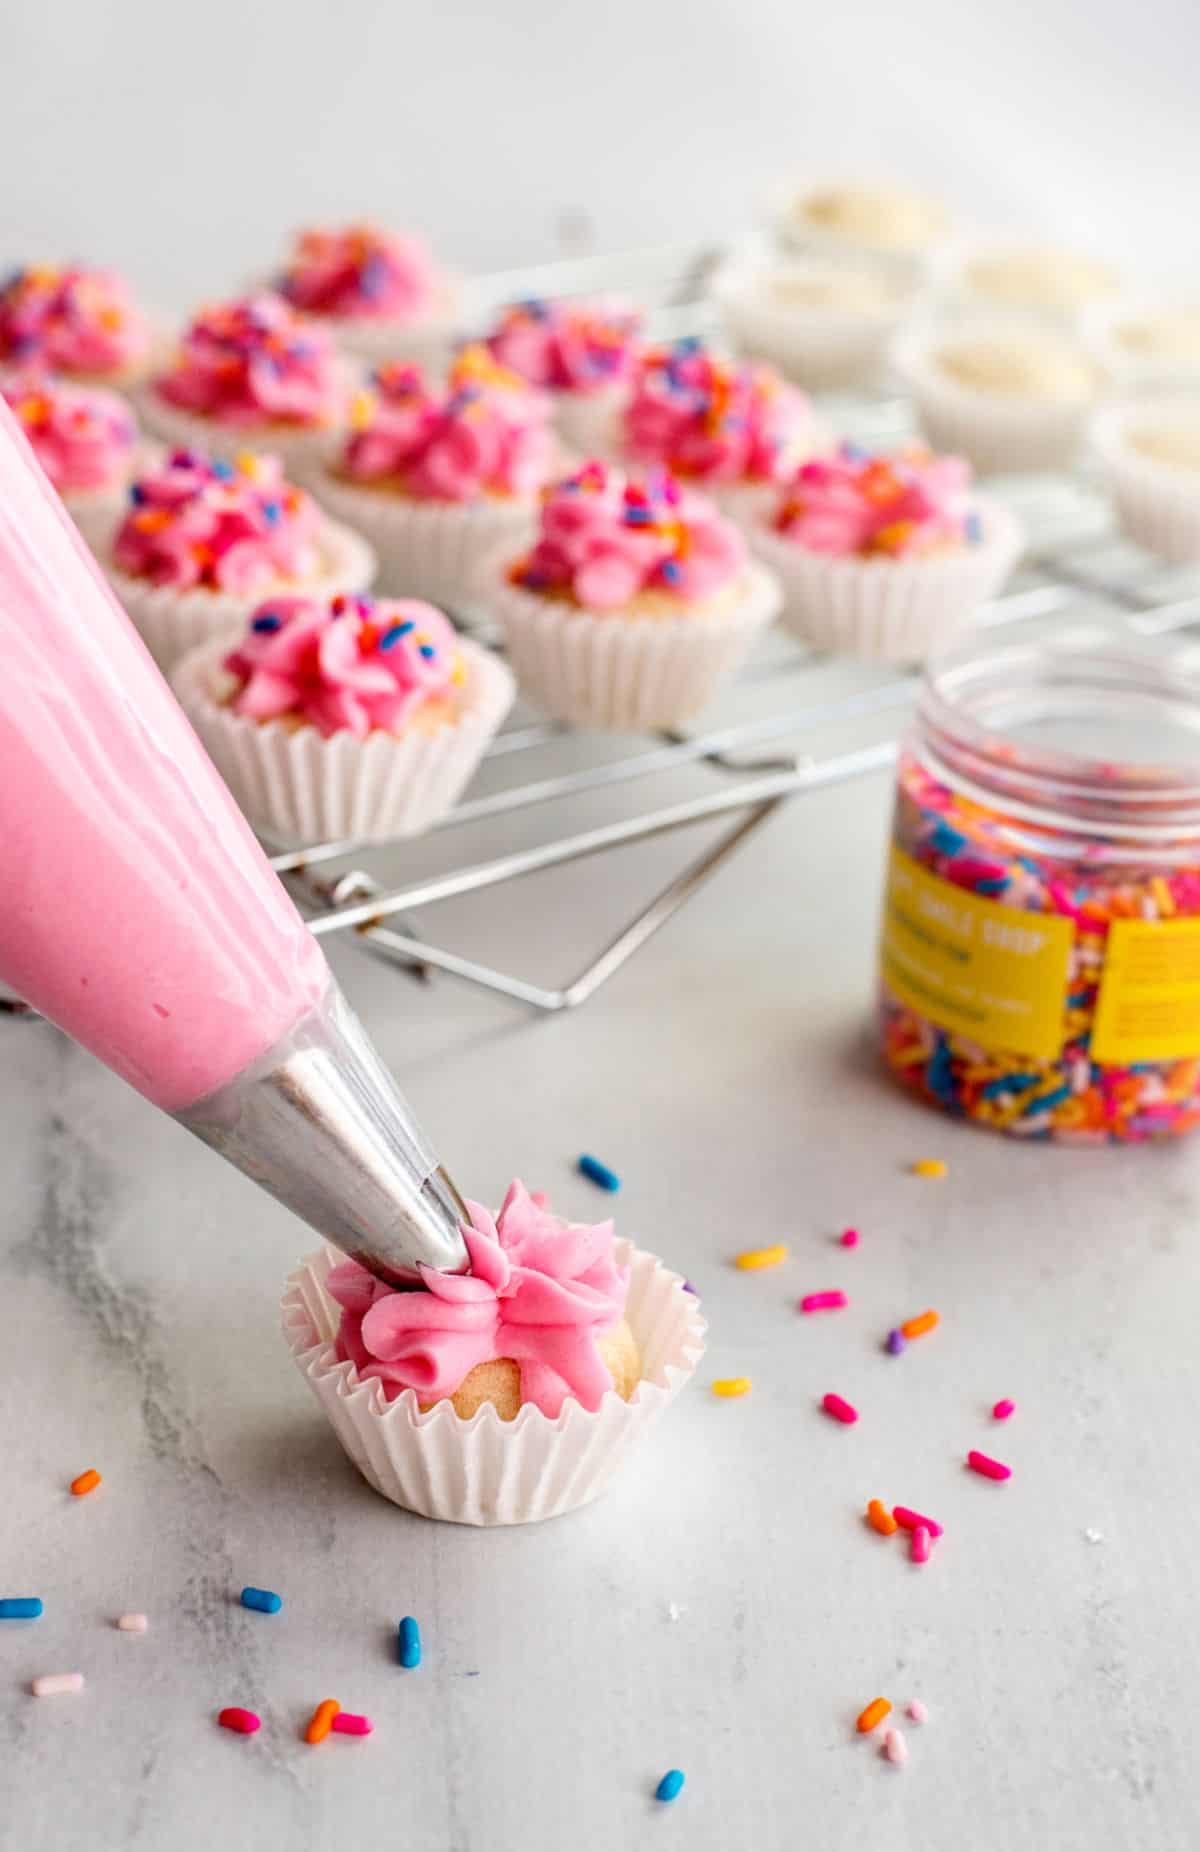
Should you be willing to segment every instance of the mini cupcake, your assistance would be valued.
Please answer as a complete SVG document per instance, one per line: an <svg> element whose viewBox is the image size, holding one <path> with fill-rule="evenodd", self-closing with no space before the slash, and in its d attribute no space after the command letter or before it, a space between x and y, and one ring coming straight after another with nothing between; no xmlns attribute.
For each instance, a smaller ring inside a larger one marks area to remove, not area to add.
<svg viewBox="0 0 1200 1852"><path fill-rule="evenodd" d="M980 605L997 591L1018 559L1023 541L1017 522L1000 504L973 495L968 464L914 447L891 456L873 455L846 443L835 454L803 464L771 517L756 530L753 543L760 557L776 572L784 587L783 623L812 647L874 659L910 661L927 656L973 619Z"/></svg>
<svg viewBox="0 0 1200 1852"><path fill-rule="evenodd" d="M872 266L817 259L795 259L771 265L732 270L719 278L714 291L724 324L737 348L754 359L772 364L787 378L803 386L823 390L876 385L885 361L889 344L911 308L915 293L912 283Z"/></svg>
<svg viewBox="0 0 1200 1852"><path fill-rule="evenodd" d="M676 727L701 710L779 609L780 591L772 574L749 560L741 534L707 501L659 470L636 479L595 460L544 493L537 542L519 558L506 550L491 566L485 582L520 684L554 717L587 727L627 731Z"/></svg>
<svg viewBox="0 0 1200 1852"><path fill-rule="evenodd" d="M279 460L244 452L234 464L207 458L192 450L176 450L135 478L128 491L128 510L97 550L113 588L161 668L170 669L186 652L215 639L228 641L243 628L253 610L269 595L304 592L316 597L366 589L375 568L372 550L358 535L326 517L309 495L284 480Z"/></svg>
<svg viewBox="0 0 1200 1852"><path fill-rule="evenodd" d="M1194 390L1200 387L1200 300L1168 297L1125 302L1098 308L1088 316L1085 332L1100 365L1120 389L1131 391L1167 391L1179 388Z"/></svg>
<svg viewBox="0 0 1200 1852"><path fill-rule="evenodd" d="M342 228L314 228L301 231L275 286L295 309L319 321L346 350L372 363L405 360L437 372L449 361L459 294L455 281L437 269L422 242L361 221Z"/></svg>
<svg viewBox="0 0 1200 1852"><path fill-rule="evenodd" d="M1114 299L1120 290L1120 275L1111 266L1079 253L1050 247L1028 246L981 246L965 254L950 281L950 292L967 308L1031 315L1069 330L1075 328L1086 310Z"/></svg>
<svg viewBox="0 0 1200 1852"><path fill-rule="evenodd" d="M604 1490L631 1447L691 1377L703 1352L704 1321L682 1281L653 1256L614 1239L612 1224L570 1224L554 1216L516 1181L496 1218L473 1202L463 1230L471 1265L464 1275L448 1276L422 1269L423 1289L396 1291L329 1251L313 1256L292 1276L283 1304L285 1338L295 1362L349 1455L373 1488L398 1505L432 1518L479 1525L522 1523L551 1517L588 1503Z"/></svg>
<svg viewBox="0 0 1200 1852"><path fill-rule="evenodd" d="M494 358L548 395L565 443L579 455L589 457L600 453L611 440L615 417L625 399L635 360L642 321L641 312L631 304L598 298L565 300L529 299L507 307L486 343Z"/></svg>
<svg viewBox="0 0 1200 1852"><path fill-rule="evenodd" d="M109 533L121 514L135 462L138 435L135 417L125 400L109 389L79 384L32 367L0 374L0 394L14 412L40 464L90 545Z"/></svg>
<svg viewBox="0 0 1200 1852"><path fill-rule="evenodd" d="M338 597L274 597L257 608L233 649L219 642L191 652L176 669L172 685L196 731L250 822L271 836L306 842L353 837L368 841L411 836L433 825L452 808L511 704L514 683L506 666L487 650L459 637L441 611L420 601Z"/></svg>
<svg viewBox="0 0 1200 1852"><path fill-rule="evenodd" d="M191 321L168 368L151 379L136 397L145 424L168 443L201 449L229 460L249 446L280 455L294 478L316 464L334 432L345 423L353 376L326 330L300 317L282 297L266 292L204 308Z"/></svg>
<svg viewBox="0 0 1200 1852"><path fill-rule="evenodd" d="M619 425L618 458L633 467L658 466L710 496L729 518L741 524L752 523L803 459L828 444L830 435L814 416L808 397L786 383L768 366L738 364L719 357L690 337L667 347L650 348L639 357Z"/></svg>
<svg viewBox="0 0 1200 1852"><path fill-rule="evenodd" d="M1103 381L1098 367L1081 344L1028 322L952 326L900 344L896 358L898 369L912 393L920 427L933 446L965 455L980 474L1048 471L1069 467L1078 454Z"/></svg>
<svg viewBox="0 0 1200 1852"><path fill-rule="evenodd" d="M37 365L86 382L120 388L131 386L143 377L152 360L153 336L149 320L133 300L125 281L111 270L41 265L14 271L0 287L0 364Z"/></svg>
<svg viewBox="0 0 1200 1852"><path fill-rule="evenodd" d="M1094 443L1113 497L1121 529L1138 545L1172 563L1200 562L1200 396L1184 402L1151 399L1117 407L1100 414L1094 429Z"/></svg>
<svg viewBox="0 0 1200 1852"><path fill-rule="evenodd" d="M891 184L833 183L785 190L778 200L774 220L778 238L788 249L834 259L865 262L912 282L928 281L951 236L950 216L939 201Z"/></svg>
<svg viewBox="0 0 1200 1852"><path fill-rule="evenodd" d="M324 505L367 535L378 551L383 589L455 607L471 594L481 561L506 543L516 549L535 529L538 492L553 468L554 446L545 398L475 345L458 355L444 388L426 385L419 370L406 364L383 367L353 403L349 438L312 484Z"/></svg>

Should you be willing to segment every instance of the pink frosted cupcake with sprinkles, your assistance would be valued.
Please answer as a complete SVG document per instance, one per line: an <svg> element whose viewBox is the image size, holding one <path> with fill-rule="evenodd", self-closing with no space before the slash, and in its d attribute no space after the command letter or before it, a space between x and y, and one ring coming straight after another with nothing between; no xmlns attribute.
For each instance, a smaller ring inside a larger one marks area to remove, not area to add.
<svg viewBox="0 0 1200 1852"><path fill-rule="evenodd" d="M601 454L612 441L616 416L625 401L638 350L643 315L635 306L613 299L527 299L506 308L486 342L495 359L548 394L565 444L583 458Z"/></svg>
<svg viewBox="0 0 1200 1852"><path fill-rule="evenodd" d="M332 338L321 326L303 319L281 296L265 292L201 309L185 330L171 363L140 390L136 403L146 425L168 443L200 449L229 460L248 447L280 455L296 480L317 463L333 434L345 423L354 370L342 359Z"/></svg>
<svg viewBox="0 0 1200 1852"><path fill-rule="evenodd" d="M540 490L553 471L555 451L546 398L491 358L481 345L460 352L443 387L428 384L419 369L403 364L381 368L352 405L350 434L312 486L325 506L368 536L379 555L381 587L398 594L419 596L455 609L473 593L481 561L507 543L515 549L533 534Z"/></svg>
<svg viewBox="0 0 1200 1852"><path fill-rule="evenodd" d="M114 270L42 265L17 269L0 286L0 365L39 366L81 381L123 389L139 382L152 363L154 340L151 322L134 300L126 283Z"/></svg>
<svg viewBox="0 0 1200 1852"><path fill-rule="evenodd" d="M468 1272L453 1277L422 1269L420 1286L398 1292L329 1250L309 1258L291 1278L283 1306L285 1336L295 1362L350 1457L375 1489L400 1506L433 1518L482 1525L530 1522L572 1510L600 1495L630 1448L691 1377L702 1354L705 1327L694 1294L654 1256L615 1238L612 1222L577 1224L561 1220L519 1182L513 1182L497 1215L472 1202L462 1227L469 1257Z"/></svg>
<svg viewBox="0 0 1200 1852"><path fill-rule="evenodd" d="M374 555L365 540L325 514L309 495L284 479L278 459L244 452L232 463L180 448L136 476L129 488L125 513L97 551L114 590L161 668L168 669L197 645L238 634L265 595L303 592L317 597L365 590L374 575Z"/></svg>
<svg viewBox="0 0 1200 1852"><path fill-rule="evenodd" d="M408 361L435 372L449 361L459 294L457 282L436 267L426 247L418 240L363 221L343 227L306 229L299 233L275 286L296 310L319 321L348 351L372 363Z"/></svg>
<svg viewBox="0 0 1200 1852"><path fill-rule="evenodd" d="M251 823L273 837L305 842L356 837L367 841L409 836L430 827L452 808L511 704L514 680L495 654L459 636L442 612L422 601L338 597L274 597L257 606L236 643L212 643L187 655L172 677L175 692L214 762Z"/></svg>
<svg viewBox="0 0 1200 1852"><path fill-rule="evenodd" d="M740 663L754 639L779 609L780 593L774 575L750 558L740 533L714 506L661 470L631 478L615 467L594 460L546 491L533 547L515 557L507 548L490 565L484 579L491 606L501 623L518 681L552 716L582 726L621 731L673 728L695 715Z"/></svg>
<svg viewBox="0 0 1200 1852"><path fill-rule="evenodd" d="M86 539L93 545L119 520L135 464L138 439L137 423L126 400L108 389L80 384L34 369L0 373L0 394L15 414L43 470Z"/></svg>
<svg viewBox="0 0 1200 1852"><path fill-rule="evenodd" d="M831 454L802 464L773 507L751 530L751 546L779 577L784 593L782 623L814 648L882 660L918 661L953 637L999 589L1020 557L1024 538L1016 520L1001 503L974 492L970 467L961 457L940 457L917 445L890 455L871 453L847 442Z"/></svg>

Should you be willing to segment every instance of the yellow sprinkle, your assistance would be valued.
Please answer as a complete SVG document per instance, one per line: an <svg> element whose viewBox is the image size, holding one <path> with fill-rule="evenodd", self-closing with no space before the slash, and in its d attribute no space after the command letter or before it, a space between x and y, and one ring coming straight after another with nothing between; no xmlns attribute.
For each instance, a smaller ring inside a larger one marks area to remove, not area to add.
<svg viewBox="0 0 1200 1852"><path fill-rule="evenodd" d="M739 1397L750 1392L752 1385L751 1379L747 1377L736 1377L738 1378L714 1380L711 1386L714 1394L721 1397Z"/></svg>
<svg viewBox="0 0 1200 1852"><path fill-rule="evenodd" d="M1169 888L1165 880L1160 876L1155 876L1149 883L1161 916L1166 917L1174 916L1175 908Z"/></svg>
<svg viewBox="0 0 1200 1852"><path fill-rule="evenodd" d="M785 1244L779 1243L758 1249L743 1251L736 1256L735 1265L739 1270L757 1270L778 1265L789 1257L789 1247Z"/></svg>
<svg viewBox="0 0 1200 1852"><path fill-rule="evenodd" d="M913 1174L927 1178L942 1178L947 1174L948 1166L944 1160L931 1158L922 1158L914 1161L911 1167Z"/></svg>
<svg viewBox="0 0 1200 1852"><path fill-rule="evenodd" d="M461 687L467 681L467 671L466 662L460 657L456 657L450 678L452 685Z"/></svg>
<svg viewBox="0 0 1200 1852"><path fill-rule="evenodd" d="M243 450L236 453L235 466L239 474L252 481L257 480L260 474L260 460L257 454L248 450Z"/></svg>
<svg viewBox="0 0 1200 1852"><path fill-rule="evenodd" d="M375 404L373 393L359 390L352 398L349 409L348 418L351 430L362 431L368 428L372 421Z"/></svg>

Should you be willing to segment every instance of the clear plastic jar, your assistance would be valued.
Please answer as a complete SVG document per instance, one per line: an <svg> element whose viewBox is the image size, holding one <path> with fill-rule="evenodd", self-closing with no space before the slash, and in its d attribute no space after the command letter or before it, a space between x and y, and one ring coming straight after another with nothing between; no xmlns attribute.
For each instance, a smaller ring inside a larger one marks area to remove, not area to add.
<svg viewBox="0 0 1200 1852"><path fill-rule="evenodd" d="M980 642L930 666L901 756L881 945L881 1029L886 1062L895 1075L922 1097L954 1114L1019 1136L1094 1144L1168 1137L1200 1126L1200 654L1092 630L1069 632L1051 642L997 648Z"/></svg>

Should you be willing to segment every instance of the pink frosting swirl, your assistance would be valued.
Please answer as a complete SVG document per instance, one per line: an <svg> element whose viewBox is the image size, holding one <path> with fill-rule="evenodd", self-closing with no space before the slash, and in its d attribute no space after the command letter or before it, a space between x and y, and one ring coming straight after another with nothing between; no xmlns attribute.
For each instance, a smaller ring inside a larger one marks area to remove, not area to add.
<svg viewBox="0 0 1200 1852"><path fill-rule="evenodd" d="M908 557L977 545L982 537L981 519L972 506L970 465L960 457L938 457L922 446L913 446L891 455L874 455L848 443L829 456L811 459L800 466L784 493L771 525L803 549L833 556L875 556Z"/></svg>
<svg viewBox="0 0 1200 1852"><path fill-rule="evenodd" d="M544 492L538 538L531 553L512 570L513 581L533 591L567 593L582 607L604 612L627 604L641 592L651 591L670 593L683 604L705 601L746 568L747 554L740 534L707 500L684 490L673 477L659 470L637 479L595 460Z"/></svg>
<svg viewBox="0 0 1200 1852"><path fill-rule="evenodd" d="M372 388L357 397L351 409L352 432L341 460L342 474L357 482L389 484L418 499L463 502L485 496L530 496L546 480L554 453L546 401L520 378L497 365L480 345L463 349L452 367L445 392L426 387L419 369L407 364L388 365L375 374Z"/></svg>
<svg viewBox="0 0 1200 1852"><path fill-rule="evenodd" d="M173 367L154 382L160 397L184 410L225 424L250 428L272 422L316 429L337 422L345 410L345 380L332 336L312 322L303 320L281 296L264 291L253 296L202 308L185 331Z"/></svg>
<svg viewBox="0 0 1200 1852"><path fill-rule="evenodd" d="M590 395L625 381L632 373L642 319L641 312L632 305L600 298L592 301L531 299L511 305L502 315L486 344L496 360L541 389Z"/></svg>
<svg viewBox="0 0 1200 1852"><path fill-rule="evenodd" d="M639 360L624 417L624 447L635 460L665 466L683 478L712 484L782 481L813 446L814 420L808 399L766 366L734 364L714 356L695 339L685 339L672 346L648 349Z"/></svg>
<svg viewBox="0 0 1200 1852"><path fill-rule="evenodd" d="M283 715L304 718L327 737L345 730L362 739L374 730L399 734L419 709L434 701L449 699L466 675L454 628L440 611L425 602L338 595L327 601L301 597L271 598L254 613L245 636L225 659L224 665L239 681L232 703L235 712L263 722Z"/></svg>
<svg viewBox="0 0 1200 1852"><path fill-rule="evenodd" d="M150 351L151 331L147 319L133 301L125 281L111 270L70 267L39 266L16 270L0 286L0 359L19 363L36 362L69 374L97 377L118 374L136 365Z"/></svg>
<svg viewBox="0 0 1200 1852"><path fill-rule="evenodd" d="M137 438L137 425L126 403L116 394L99 387L80 385L33 369L0 376L0 394L14 411L42 467L55 488L62 495L115 488L124 483L130 469Z"/></svg>
<svg viewBox="0 0 1200 1852"><path fill-rule="evenodd" d="M112 543L114 563L128 574L183 591L201 587L250 597L282 582L300 583L320 570L319 536L323 518L314 500L286 481L276 458L245 454L234 465L209 459L194 451L176 449L159 467L140 476L130 485L130 508Z"/></svg>
<svg viewBox="0 0 1200 1852"><path fill-rule="evenodd" d="M437 305L439 277L422 243L361 221L344 228L315 228L302 231L278 283L279 291L300 311L334 318L409 321L429 315Z"/></svg>
<svg viewBox="0 0 1200 1852"><path fill-rule="evenodd" d="M389 1400L411 1387L423 1404L452 1396L476 1364L506 1358L519 1365L521 1397L553 1420L570 1397L592 1412L614 1385L594 1340L623 1317L629 1277L613 1260L613 1224L568 1224L541 1207L519 1181L512 1184L496 1220L480 1204L468 1202L470 1222L462 1227L471 1262L469 1273L452 1277L421 1268L425 1291L395 1292L350 1260L332 1269L326 1288L343 1309L336 1349L339 1359L351 1361L361 1377L379 1379Z"/></svg>

